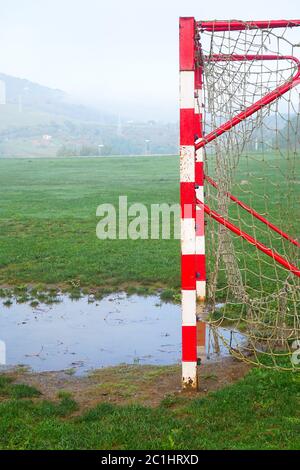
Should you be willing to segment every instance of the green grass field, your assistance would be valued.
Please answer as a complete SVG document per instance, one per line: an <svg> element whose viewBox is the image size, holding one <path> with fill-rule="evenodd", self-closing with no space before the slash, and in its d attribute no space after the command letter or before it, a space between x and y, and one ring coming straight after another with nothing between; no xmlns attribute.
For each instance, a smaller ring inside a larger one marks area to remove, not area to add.
<svg viewBox="0 0 300 470"><path fill-rule="evenodd" d="M51 159L0 159L0 285L11 286L42 284L68 287L75 284L88 289L97 286L116 290L135 286L157 288L180 289L179 240L121 240L101 241L96 238L96 207L103 202L117 204L119 195L128 195L128 203L142 202L148 206L153 203L176 203L179 198L179 158L175 157L138 157ZM39 392L27 386L11 384L6 377L0 375L0 449L90 449L298 449L300 445L299 436L300 417L299 410L299 376L295 373L252 369L245 379L200 399L188 399L178 396L166 398L158 408L102 404L79 416L71 416L77 409L76 403L67 395L54 402L46 401L39 397ZM295 228L299 222L295 216L288 217L290 204L299 211L300 185L293 185L295 198L290 202L285 184L294 184L295 174L291 174L291 181L283 184L281 174L287 171L278 156L266 156L269 172L260 179L259 156L244 161L239 170L238 180L247 180L247 185L236 185L237 195L242 195L245 202L252 203L256 191L265 192L273 222L280 222L286 214L286 225ZM267 200L259 196L256 200L256 210L264 212ZM257 260L255 256L249 268L255 270ZM249 284L254 283L257 277L249 275ZM233 208L231 215L234 219L238 215Z"/></svg>
<svg viewBox="0 0 300 470"><path fill-rule="evenodd" d="M118 205L118 195L128 195L128 203L141 202L149 208L151 203L175 203L179 201L179 158L167 157L141 157L42 159L0 159L0 284L9 285L38 283L68 285L74 280L82 286L107 286L117 289L130 285L179 287L179 240L98 240L95 233L97 221L96 209L99 204L110 203ZM236 181L246 181L247 185L236 185L235 194L264 214L268 212L272 221L282 226L294 234L300 229L300 220L294 215L300 212L300 187L292 170L288 172L289 180L282 177L288 170L286 162L275 155L264 156L261 164L262 157L258 155L247 158L238 166ZM251 216L242 213L243 227L251 234L257 235L262 242L270 242L264 225L253 223ZM250 271L254 272L257 261L266 259L265 255L257 255L257 250L236 239L236 247L248 256ZM271 243L282 252L282 241L275 238ZM237 209L232 204L231 215L235 221L238 215ZM250 284L257 282L257 277L250 274ZM290 186L293 190L293 200L288 195ZM271 269L269 277L274 277Z"/></svg>
<svg viewBox="0 0 300 470"><path fill-rule="evenodd" d="M63 159L0 159L0 284L28 284L32 283L67 284L77 279L81 286L102 286L107 285L117 288L126 284L157 285L179 287L179 242L175 240L115 240L101 241L96 238L96 225L99 220L96 216L96 209L99 204L106 203L118 204L118 195L128 195L128 203L139 202L146 204L166 202L174 203L178 201L178 157L173 157L120 157L108 159L85 158Z"/></svg>
<svg viewBox="0 0 300 470"><path fill-rule="evenodd" d="M36 400L40 393L32 387L12 384L4 377L0 377L0 449L7 449L191 449L299 449L300 444L299 431L300 420L299 411L299 375L253 369L244 379L231 386L210 394L205 398L188 399L180 396L166 397L157 408L152 408L136 405L119 406L108 403L103 403L78 416L71 416L77 409L77 403L66 393L60 393L56 401Z"/></svg>

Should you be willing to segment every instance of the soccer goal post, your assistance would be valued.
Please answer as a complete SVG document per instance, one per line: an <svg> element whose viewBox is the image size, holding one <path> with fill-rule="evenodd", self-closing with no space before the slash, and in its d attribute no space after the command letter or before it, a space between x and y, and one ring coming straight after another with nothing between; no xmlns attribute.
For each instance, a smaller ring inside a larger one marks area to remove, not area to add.
<svg viewBox="0 0 300 470"><path fill-rule="evenodd" d="M206 356L208 327L223 345L237 358L266 367L285 369L298 369L297 352L300 346L300 154L300 101L299 97L300 71L299 49L300 45L300 20L250 21L197 21L192 17L180 18L180 178L181 226L182 341L182 382L184 388L197 388L197 369ZM231 330L230 343L222 331ZM231 341L235 333L238 339Z"/></svg>

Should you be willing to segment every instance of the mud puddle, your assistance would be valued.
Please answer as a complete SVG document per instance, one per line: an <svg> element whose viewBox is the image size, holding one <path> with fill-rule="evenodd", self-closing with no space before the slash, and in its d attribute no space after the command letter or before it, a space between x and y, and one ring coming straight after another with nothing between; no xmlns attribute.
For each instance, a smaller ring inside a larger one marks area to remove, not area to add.
<svg viewBox="0 0 300 470"><path fill-rule="evenodd" d="M59 296L59 302L51 305L40 305L34 308L27 304L19 304L14 301L9 308L0 303L0 343L2 347L2 361L7 367L22 365L29 366L34 372L68 370L70 374L81 375L90 370L122 364L170 365L179 363L181 352L181 313L179 305L161 302L158 296L141 297L136 295L128 296L122 293L110 295L99 301L90 303L87 297L74 301L65 295ZM217 346L218 353L215 352L215 335L211 334L207 326L207 360L213 362L230 355L222 340ZM220 328L221 336L235 348L245 340L240 333Z"/></svg>

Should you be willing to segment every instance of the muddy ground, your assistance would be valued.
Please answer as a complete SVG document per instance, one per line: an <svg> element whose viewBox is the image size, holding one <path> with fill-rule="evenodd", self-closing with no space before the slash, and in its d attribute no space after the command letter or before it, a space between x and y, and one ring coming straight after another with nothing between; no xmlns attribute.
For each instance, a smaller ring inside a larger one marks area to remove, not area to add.
<svg viewBox="0 0 300 470"><path fill-rule="evenodd" d="M57 400L59 392L65 391L70 393L79 406L79 412L103 402L108 402L121 405L134 403L153 407L158 406L163 399L170 396L201 397L206 395L210 392L224 387L242 378L251 369L249 365L231 358L227 358L222 361L215 363L208 363L200 366L199 381L200 387L198 392L181 391L181 369L180 365L166 366L157 366L127 365L105 368L94 371L86 376L79 376L69 375L68 371L34 373L20 368L7 373L14 378L15 383L24 383L36 387L42 394L40 399Z"/></svg>

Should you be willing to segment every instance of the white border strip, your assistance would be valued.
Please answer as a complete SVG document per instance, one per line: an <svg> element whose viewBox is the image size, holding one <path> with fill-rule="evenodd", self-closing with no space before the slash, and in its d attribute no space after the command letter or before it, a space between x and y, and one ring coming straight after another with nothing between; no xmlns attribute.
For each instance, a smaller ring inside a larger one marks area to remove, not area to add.
<svg viewBox="0 0 300 470"><path fill-rule="evenodd" d="M195 182L195 150L194 146L181 146L180 149L180 182Z"/></svg>
<svg viewBox="0 0 300 470"><path fill-rule="evenodd" d="M196 279L196 285L197 299L202 300L204 300L206 296L206 281L197 281Z"/></svg>
<svg viewBox="0 0 300 470"><path fill-rule="evenodd" d="M184 362L183 360L182 365L182 373L183 387L190 388L196 388L197 386L197 362Z"/></svg>
<svg viewBox="0 0 300 470"><path fill-rule="evenodd" d="M194 85L195 81L194 72L193 70L191 71L181 71L180 74L180 108L183 109L194 109L195 104L194 103L195 100L194 95Z"/></svg>
<svg viewBox="0 0 300 470"><path fill-rule="evenodd" d="M196 290L182 290L182 326L195 326L196 324Z"/></svg>
<svg viewBox="0 0 300 470"><path fill-rule="evenodd" d="M182 218L181 221L181 251L182 255L184 255L195 254L196 250L195 239L196 241L195 230L195 219L193 218Z"/></svg>

